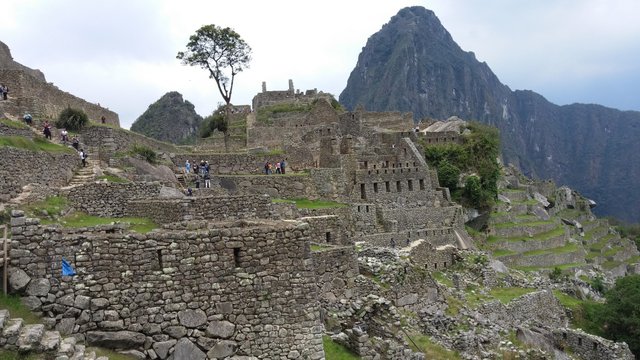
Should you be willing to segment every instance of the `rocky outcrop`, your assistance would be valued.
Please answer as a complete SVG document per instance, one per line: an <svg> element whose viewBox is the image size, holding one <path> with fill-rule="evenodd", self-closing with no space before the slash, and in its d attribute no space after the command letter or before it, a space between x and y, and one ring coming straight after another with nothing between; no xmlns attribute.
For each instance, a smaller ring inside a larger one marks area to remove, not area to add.
<svg viewBox="0 0 640 360"><path fill-rule="evenodd" d="M404 8L367 41L340 97L340 103L351 109L361 104L369 111L412 111L416 120L426 118L445 119L453 115L466 119L474 119L498 127L501 132L504 161L520 167L524 173L533 177L554 179L557 183L566 184L599 202L597 213L615 216L630 221L640 221L640 193L619 190L637 188L640 184L640 162L633 159L640 150L640 143L636 140L640 135L640 111L621 111L597 105L576 104L560 106L548 102L543 96L531 91L512 91L502 84L486 63L480 63L472 52L465 52L457 45L432 11L419 7Z"/></svg>

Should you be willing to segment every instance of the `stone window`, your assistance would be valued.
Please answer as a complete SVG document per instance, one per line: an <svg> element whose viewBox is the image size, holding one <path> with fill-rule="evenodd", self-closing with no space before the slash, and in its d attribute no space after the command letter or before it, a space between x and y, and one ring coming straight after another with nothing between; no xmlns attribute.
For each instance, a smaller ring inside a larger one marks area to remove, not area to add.
<svg viewBox="0 0 640 360"><path fill-rule="evenodd" d="M413 191L413 184L412 180L408 180L408 189L409 191Z"/></svg>
<svg viewBox="0 0 640 360"><path fill-rule="evenodd" d="M378 193L378 183L373 183L373 185L374 193Z"/></svg>
<svg viewBox="0 0 640 360"><path fill-rule="evenodd" d="M597 350L598 346L598 343L597 342L593 342L593 349L594 351Z"/></svg>
<svg viewBox="0 0 640 360"><path fill-rule="evenodd" d="M390 182L388 181L385 182L386 192L390 192Z"/></svg>
<svg viewBox="0 0 640 360"><path fill-rule="evenodd" d="M437 263L434 263L434 270L438 268L438 267Z"/></svg>
<svg viewBox="0 0 640 360"><path fill-rule="evenodd" d="M233 248L234 266L236 267L240 267L240 248Z"/></svg>
<svg viewBox="0 0 640 360"><path fill-rule="evenodd" d="M447 266L447 262L443 262L443 267L446 268Z"/></svg>
<svg viewBox="0 0 640 360"><path fill-rule="evenodd" d="M419 184L420 190L425 190L424 181L424 179L419 179Z"/></svg>
<svg viewBox="0 0 640 360"><path fill-rule="evenodd" d="M366 199L365 184L363 183L360 184L361 199Z"/></svg>
<svg viewBox="0 0 640 360"><path fill-rule="evenodd" d="M158 270L162 270L163 268L162 254L162 250L161 249L157 249L156 251L157 257L157 268Z"/></svg>
<svg viewBox="0 0 640 360"><path fill-rule="evenodd" d="M404 152L404 155L407 155L407 149L405 148L403 148Z"/></svg>
<svg viewBox="0 0 640 360"><path fill-rule="evenodd" d="M578 337L578 346L582 346L582 338L580 337Z"/></svg>
<svg viewBox="0 0 640 360"><path fill-rule="evenodd" d="M366 205L366 211L368 214L369 210L369 205Z"/></svg>
<svg viewBox="0 0 640 360"><path fill-rule="evenodd" d="M331 241L331 234L330 232L326 232L325 235L325 239L327 243L330 243Z"/></svg>
<svg viewBox="0 0 640 360"><path fill-rule="evenodd" d="M396 188L397 192L401 192L402 191L401 182L402 181L397 181L396 184Z"/></svg>

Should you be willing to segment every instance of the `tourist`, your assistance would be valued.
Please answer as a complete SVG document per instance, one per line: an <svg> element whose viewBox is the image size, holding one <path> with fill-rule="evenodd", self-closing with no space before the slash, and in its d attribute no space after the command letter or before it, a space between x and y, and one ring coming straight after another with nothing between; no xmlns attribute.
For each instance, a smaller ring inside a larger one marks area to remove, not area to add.
<svg viewBox="0 0 640 360"><path fill-rule="evenodd" d="M205 188L210 188L210 175L208 171L206 171L204 175L204 182Z"/></svg>
<svg viewBox="0 0 640 360"><path fill-rule="evenodd" d="M66 129L62 129L61 132L61 141L65 144L67 143L68 139L68 131L67 133Z"/></svg>
<svg viewBox="0 0 640 360"><path fill-rule="evenodd" d="M86 167L86 159L88 155L87 154L84 150L85 149L81 149L79 153L80 158L81 158L83 168L84 167Z"/></svg>
<svg viewBox="0 0 640 360"><path fill-rule="evenodd" d="M205 166L204 164L205 172L206 173L208 174L210 170L210 166L208 162L209 161L205 161Z"/></svg>
<svg viewBox="0 0 640 360"><path fill-rule="evenodd" d="M186 189L186 195L188 196L192 196L193 194L193 192L191 188L190 187Z"/></svg>
<svg viewBox="0 0 640 360"><path fill-rule="evenodd" d="M0 95L3 100L7 100L9 90L8 86L2 85L1 89L1 93Z"/></svg>
<svg viewBox="0 0 640 360"><path fill-rule="evenodd" d="M265 161L264 169L264 173L267 175L269 175L269 167L270 165L268 161L266 163Z"/></svg>
<svg viewBox="0 0 640 360"><path fill-rule="evenodd" d="M285 174L286 163L284 158L280 163L280 168L281 174Z"/></svg>
<svg viewBox="0 0 640 360"><path fill-rule="evenodd" d="M276 174L281 174L281 163L279 162L277 162L275 168L276 166Z"/></svg>
<svg viewBox="0 0 640 360"><path fill-rule="evenodd" d="M190 173L191 169L191 165L188 159L187 159L185 163L185 173L188 174Z"/></svg>
<svg viewBox="0 0 640 360"><path fill-rule="evenodd" d="M77 137L75 135L72 139L72 145L75 150L78 151L79 145L79 141Z"/></svg>
<svg viewBox="0 0 640 360"><path fill-rule="evenodd" d="M0 84L0 98L4 100L6 100L5 93L5 88L4 84Z"/></svg>
<svg viewBox="0 0 640 360"><path fill-rule="evenodd" d="M23 117L23 118L25 122L28 126L31 126L33 122L33 119L31 115L32 114L26 113L25 114Z"/></svg>
<svg viewBox="0 0 640 360"><path fill-rule="evenodd" d="M101 118L101 122L102 124L106 124L106 120L105 116L102 116Z"/></svg>
<svg viewBox="0 0 640 360"><path fill-rule="evenodd" d="M52 138L51 130L51 126L48 121L49 120L45 120L43 131L44 134L46 139L51 140Z"/></svg>

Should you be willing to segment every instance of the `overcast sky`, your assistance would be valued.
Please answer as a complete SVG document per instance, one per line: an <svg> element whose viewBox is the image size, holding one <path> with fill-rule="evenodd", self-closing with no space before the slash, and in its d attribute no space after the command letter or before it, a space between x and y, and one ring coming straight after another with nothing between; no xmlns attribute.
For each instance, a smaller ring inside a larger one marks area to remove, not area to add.
<svg viewBox="0 0 640 360"><path fill-rule="evenodd" d="M237 76L232 100L233 104L249 104L265 80L268 90L286 90L289 78L300 91L315 88L339 97L366 41L403 7L418 5L432 10L462 49L474 52L478 60L486 62L501 81L512 89L526 89L538 92L556 104L596 103L624 110L640 110L638 86L640 78L640 0L481 0L381 1L361 0L309 2L305 1L278 1L112 0L106 1L65 0L3 0L0 6L0 40L9 46L16 61L30 67L42 70L48 80L63 90L116 111L123 127L127 128L154 102L167 92L176 90L195 105L198 113L206 117L223 100L205 70L182 65L175 57L178 51L183 51L190 35L205 23L232 28L253 48L251 67Z"/></svg>

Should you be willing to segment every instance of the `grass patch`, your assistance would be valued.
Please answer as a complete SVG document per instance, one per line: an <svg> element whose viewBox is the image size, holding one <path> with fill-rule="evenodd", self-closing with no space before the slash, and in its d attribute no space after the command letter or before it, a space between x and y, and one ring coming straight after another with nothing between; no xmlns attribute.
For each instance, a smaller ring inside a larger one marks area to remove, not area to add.
<svg viewBox="0 0 640 360"><path fill-rule="evenodd" d="M508 288L497 288L491 289L490 294L492 296L500 301L505 304L509 303L512 300L518 297L532 292L536 290L531 288L523 288L512 287Z"/></svg>
<svg viewBox="0 0 640 360"><path fill-rule="evenodd" d="M23 354L16 352L18 351L0 350L0 360L41 360L46 359L45 354L37 354L33 353Z"/></svg>
<svg viewBox="0 0 640 360"><path fill-rule="evenodd" d="M25 137L17 136L0 136L0 147L5 146L23 149L35 152L40 152L42 151L52 153L74 153L73 149L69 147L60 145L50 142L43 138L39 137L35 137L33 140Z"/></svg>
<svg viewBox="0 0 640 360"><path fill-rule="evenodd" d="M110 224L115 222L122 223L129 223L130 225L129 229L139 233L146 233L154 229L158 228L158 225L151 220L146 218L135 218L131 217L115 218L100 217L88 215L83 213L75 212L77 213L72 214L61 219L60 223L65 227L75 228L84 227L93 227L93 226Z"/></svg>
<svg viewBox="0 0 640 360"><path fill-rule="evenodd" d="M563 306L571 310L571 323L572 327L584 329L591 332L596 326L591 319L594 316L591 316L596 307L602 306L598 303L590 300L581 300L563 293L558 290L553 290L553 294L560 302Z"/></svg>
<svg viewBox="0 0 640 360"><path fill-rule="evenodd" d="M37 324L41 322L41 319L30 311L27 307L23 305L19 296L9 295L0 294L0 308L8 310L10 312L11 318L22 318L26 324Z"/></svg>
<svg viewBox="0 0 640 360"><path fill-rule="evenodd" d="M547 220L546 221L542 221L520 222L514 222L502 223L494 224L495 229L496 228L510 228L520 226L528 226L532 227L545 225L552 224L556 221L552 220Z"/></svg>
<svg viewBox="0 0 640 360"><path fill-rule="evenodd" d="M460 355L457 352L449 350L438 344L432 341L430 337L422 334L416 334L414 333L409 335L407 341L413 351L421 352L425 354L425 359L449 359L453 360L457 359L461 359Z"/></svg>
<svg viewBox="0 0 640 360"><path fill-rule="evenodd" d="M305 104L301 104L283 103L281 104L277 104L270 106L266 106L258 109L256 116L256 121L269 125L273 124L273 118L276 114L280 114L294 112L298 112L303 113L311 111L311 105Z"/></svg>
<svg viewBox="0 0 640 360"><path fill-rule="evenodd" d="M29 129L29 127L23 122L17 121L13 121L9 119L5 118L0 118L0 124L2 124L15 129Z"/></svg>
<svg viewBox="0 0 640 360"><path fill-rule="evenodd" d="M25 209L25 211L35 217L43 216L45 211L51 217L59 216L66 207L67 207L68 201L65 197L59 196L52 196L45 198L45 200L28 205Z"/></svg>
<svg viewBox="0 0 640 360"><path fill-rule="evenodd" d="M453 283L451 279L447 278L442 272L437 271L437 272L432 273L433 278L440 283L450 288L454 287L453 286Z"/></svg>
<svg viewBox="0 0 640 360"><path fill-rule="evenodd" d="M323 345L325 353L325 360L359 360L360 357L351 352L351 351L342 345L335 342L327 335L323 335Z"/></svg>
<svg viewBox="0 0 640 360"><path fill-rule="evenodd" d="M493 256L496 257L501 257L510 255L517 254L517 252L511 250L505 249L500 249L493 251Z"/></svg>
<svg viewBox="0 0 640 360"><path fill-rule="evenodd" d="M316 252L329 250L334 248L334 247L326 245L315 244L311 244L310 247L311 250Z"/></svg>
<svg viewBox="0 0 640 360"><path fill-rule="evenodd" d="M322 200L312 200L300 198L294 199L284 199L274 198L271 203L290 203L295 204L297 208L312 209L338 208L348 207L348 204L340 203L332 201Z"/></svg>
<svg viewBox="0 0 640 360"><path fill-rule="evenodd" d="M555 268L559 268L560 270L564 270L582 266L586 264L580 263L568 263L570 264L565 264L549 266L545 267L529 266L524 266L516 267L516 269L527 272L534 271L547 270L551 270Z"/></svg>
<svg viewBox="0 0 640 360"><path fill-rule="evenodd" d="M112 183L126 183L130 182L128 180L112 174L107 174L97 177L98 180L105 180Z"/></svg>
<svg viewBox="0 0 640 360"><path fill-rule="evenodd" d="M528 236L508 237L503 238L494 236L490 236L487 238L487 242L507 241L512 242L526 241L535 240L548 240L555 237L559 236L564 235L565 231L564 227L558 226L552 230L545 232L539 233L531 237Z"/></svg>
<svg viewBox="0 0 640 360"><path fill-rule="evenodd" d="M578 250L579 248L577 244L571 244L571 243L564 246L555 248L534 250L523 253L524 256L533 256L551 254L564 254L574 252Z"/></svg>

